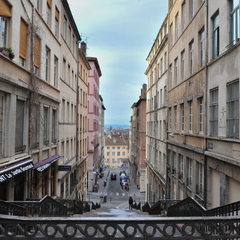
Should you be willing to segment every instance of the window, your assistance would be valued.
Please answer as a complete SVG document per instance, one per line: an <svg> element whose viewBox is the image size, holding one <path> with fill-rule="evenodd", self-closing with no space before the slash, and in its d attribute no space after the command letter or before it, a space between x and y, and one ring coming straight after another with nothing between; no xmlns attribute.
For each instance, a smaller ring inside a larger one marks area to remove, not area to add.
<svg viewBox="0 0 240 240"><path fill-rule="evenodd" d="M112 163L115 163L115 159L112 159Z"/></svg>
<svg viewBox="0 0 240 240"><path fill-rule="evenodd" d="M2 16L0 16L0 46L8 46L8 30L9 32L8 27L9 23L7 18Z"/></svg>
<svg viewBox="0 0 240 240"><path fill-rule="evenodd" d="M4 96L2 95L0 95L0 156L3 155L3 150L4 136L3 132L4 134L4 118L5 114L4 109L5 109L4 102Z"/></svg>
<svg viewBox="0 0 240 240"><path fill-rule="evenodd" d="M178 82L178 58L176 58L175 61L175 86L177 86Z"/></svg>
<svg viewBox="0 0 240 240"><path fill-rule="evenodd" d="M44 146L48 145L48 107L44 107L43 110L43 145L46 145Z"/></svg>
<svg viewBox="0 0 240 240"><path fill-rule="evenodd" d="M176 131L177 129L177 106L175 106L174 109L174 127Z"/></svg>
<svg viewBox="0 0 240 240"><path fill-rule="evenodd" d="M179 35L179 14L177 14L175 18L175 22L176 34L176 41L178 39Z"/></svg>
<svg viewBox="0 0 240 240"><path fill-rule="evenodd" d="M62 99L62 120L64 123L65 119L65 99Z"/></svg>
<svg viewBox="0 0 240 240"><path fill-rule="evenodd" d="M171 120L172 116L172 112L170 107L169 109L169 130L171 130L172 129L171 124L172 118Z"/></svg>
<svg viewBox="0 0 240 240"><path fill-rule="evenodd" d="M48 26L50 27L51 17L51 0L47 0L46 15L46 21Z"/></svg>
<svg viewBox="0 0 240 240"><path fill-rule="evenodd" d="M66 60L67 59L63 58L63 62L62 73L62 79L65 80L65 76L66 66Z"/></svg>
<svg viewBox="0 0 240 240"><path fill-rule="evenodd" d="M63 37L66 41L66 37L67 25L67 19L65 15L64 16L63 30Z"/></svg>
<svg viewBox="0 0 240 240"><path fill-rule="evenodd" d="M181 54L181 74L182 82L185 78L185 50L183 50Z"/></svg>
<svg viewBox="0 0 240 240"><path fill-rule="evenodd" d="M59 29L59 12L57 8L55 8L55 36L58 37Z"/></svg>
<svg viewBox="0 0 240 240"><path fill-rule="evenodd" d="M181 130L183 133L184 129L184 104L181 104L180 106L181 120Z"/></svg>
<svg viewBox="0 0 240 240"><path fill-rule="evenodd" d="M69 24L68 35L68 43L70 49L71 47L71 27Z"/></svg>
<svg viewBox="0 0 240 240"><path fill-rule="evenodd" d="M18 99L17 98L16 113L16 118L15 139L15 151L17 152L25 150L23 137L24 135L24 124L25 106L25 102Z"/></svg>
<svg viewBox="0 0 240 240"><path fill-rule="evenodd" d="M115 147L112 147L112 149L115 149Z"/></svg>
<svg viewBox="0 0 240 240"><path fill-rule="evenodd" d="M170 27L170 37L171 43L170 41L171 44L171 48L173 45L173 24L171 24Z"/></svg>
<svg viewBox="0 0 240 240"><path fill-rule="evenodd" d="M195 5L194 7L194 1L196 0L190 0L190 20L193 18L194 14L194 9Z"/></svg>
<svg viewBox="0 0 240 240"><path fill-rule="evenodd" d="M227 131L228 137L237 138L239 138L239 81L235 81L227 85Z"/></svg>
<svg viewBox="0 0 240 240"><path fill-rule="evenodd" d="M122 152L122 156L125 156L125 152Z"/></svg>
<svg viewBox="0 0 240 240"><path fill-rule="evenodd" d="M217 136L218 134L218 90L217 88L210 91L210 123L210 135L213 136Z"/></svg>
<svg viewBox="0 0 240 240"><path fill-rule="evenodd" d="M214 15L212 19L213 26L212 39L212 57L215 58L219 55L219 13L218 13Z"/></svg>
<svg viewBox="0 0 240 240"><path fill-rule="evenodd" d="M202 133L203 133L203 120L204 122L203 116L204 118L203 113L203 98L202 97L198 99L199 103L199 132Z"/></svg>
<svg viewBox="0 0 240 240"><path fill-rule="evenodd" d="M189 101L189 132L192 132L193 116L193 110L192 101Z"/></svg>
<svg viewBox="0 0 240 240"><path fill-rule="evenodd" d="M56 140L57 135L56 137L57 128L56 130L57 124L57 112L54 108L52 111L52 143L55 144L57 143Z"/></svg>
<svg viewBox="0 0 240 240"><path fill-rule="evenodd" d="M188 159L188 181L187 185L190 187L192 187L192 182L193 168L193 160L189 158Z"/></svg>
<svg viewBox="0 0 240 240"><path fill-rule="evenodd" d="M57 57L54 57L54 86L57 87L58 73L58 61Z"/></svg>
<svg viewBox="0 0 240 240"><path fill-rule="evenodd" d="M164 67L164 71L168 70L167 69L168 62L167 61L167 52L165 52L164 57L164 65L165 63Z"/></svg>
<svg viewBox="0 0 240 240"><path fill-rule="evenodd" d="M115 156L115 152L112 152L112 156Z"/></svg>
<svg viewBox="0 0 240 240"><path fill-rule="evenodd" d="M164 87L164 106L166 106L167 102L167 89L165 85Z"/></svg>
<svg viewBox="0 0 240 240"><path fill-rule="evenodd" d="M197 165L198 169L198 185L196 187L196 193L198 194L202 194L203 192L203 187L204 175L203 168L203 164L199 163L197 163L198 167Z"/></svg>
<svg viewBox="0 0 240 240"><path fill-rule="evenodd" d="M35 37L34 48L34 72L37 76L39 75L40 59L40 40L38 36Z"/></svg>
<svg viewBox="0 0 240 240"><path fill-rule="evenodd" d="M74 55L75 47L75 37L73 33L72 38L72 51Z"/></svg>
<svg viewBox="0 0 240 240"><path fill-rule="evenodd" d="M70 86L70 65L68 64L67 78L67 82Z"/></svg>
<svg viewBox="0 0 240 240"><path fill-rule="evenodd" d="M183 31L186 27L186 5L185 1L182 5L182 29Z"/></svg>
<svg viewBox="0 0 240 240"><path fill-rule="evenodd" d="M66 114L66 122L69 122L69 101L67 101L67 105Z"/></svg>
<svg viewBox="0 0 240 240"><path fill-rule="evenodd" d="M67 198L69 194L68 191L69 193L68 184L68 177L66 177L66 198Z"/></svg>
<svg viewBox="0 0 240 240"><path fill-rule="evenodd" d="M172 63L169 67L169 89L172 89Z"/></svg>
<svg viewBox="0 0 240 240"><path fill-rule="evenodd" d="M66 143L66 162L69 158L69 140L67 140Z"/></svg>
<svg viewBox="0 0 240 240"><path fill-rule="evenodd" d="M19 60L19 64L24 67L25 67L26 56L27 50L27 28L28 28L26 24L23 20L21 20L20 29L20 45Z"/></svg>
<svg viewBox="0 0 240 240"><path fill-rule="evenodd" d="M194 42L192 41L189 45L190 54L189 58L190 64L189 62L190 74L191 76L193 74L194 60Z"/></svg>
<svg viewBox="0 0 240 240"><path fill-rule="evenodd" d="M117 156L120 156L120 152L117 152Z"/></svg>
<svg viewBox="0 0 240 240"><path fill-rule="evenodd" d="M183 155L179 154L179 174L178 175L180 180L183 180L184 168L184 166Z"/></svg>
<svg viewBox="0 0 240 240"><path fill-rule="evenodd" d="M203 29L200 33L200 67L202 67L206 64L204 62L205 60L205 36L204 36L205 34Z"/></svg>
<svg viewBox="0 0 240 240"><path fill-rule="evenodd" d="M50 64L50 51L47 47L46 49L46 56L45 71L45 79L48 83L49 80L49 76Z"/></svg>
<svg viewBox="0 0 240 240"><path fill-rule="evenodd" d="M110 156L110 152L107 152L107 156Z"/></svg>
<svg viewBox="0 0 240 240"><path fill-rule="evenodd" d="M38 11L40 11L40 0L35 0L35 6Z"/></svg>
<svg viewBox="0 0 240 240"><path fill-rule="evenodd" d="M240 37L239 32L239 0L231 0L229 1L230 5L230 43L236 44L238 38Z"/></svg>

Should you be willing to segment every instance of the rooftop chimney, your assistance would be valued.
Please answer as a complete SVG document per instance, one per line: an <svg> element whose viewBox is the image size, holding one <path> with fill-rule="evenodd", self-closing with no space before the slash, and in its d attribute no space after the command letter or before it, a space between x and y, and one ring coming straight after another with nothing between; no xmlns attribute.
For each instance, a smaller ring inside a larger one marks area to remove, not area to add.
<svg viewBox="0 0 240 240"><path fill-rule="evenodd" d="M83 40L83 42L81 42L81 49L85 56L86 56L86 44Z"/></svg>

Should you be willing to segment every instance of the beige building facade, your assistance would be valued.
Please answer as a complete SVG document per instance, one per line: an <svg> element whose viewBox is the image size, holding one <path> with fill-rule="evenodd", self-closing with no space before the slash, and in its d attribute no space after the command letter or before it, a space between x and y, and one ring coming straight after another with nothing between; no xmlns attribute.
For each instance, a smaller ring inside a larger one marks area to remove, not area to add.
<svg viewBox="0 0 240 240"><path fill-rule="evenodd" d="M125 140L124 140L120 137L118 138L106 138L105 141L104 152L105 162L105 166L112 168L119 168L122 166L122 162L121 158L126 158L127 154L127 148L128 146Z"/></svg>
<svg viewBox="0 0 240 240"><path fill-rule="evenodd" d="M204 170L206 160L204 156L206 128L206 110L207 106L206 97L206 73L205 69L206 63L206 40L205 11L206 13L205 1L193 1L195 0L183 1L179 0L173 1L169 0L169 13L168 18L169 24L168 53L168 110L167 173L166 179L167 181L167 198L172 199L183 199L189 196L193 197L201 203L206 205L206 190L205 185L206 175Z"/></svg>
<svg viewBox="0 0 240 240"><path fill-rule="evenodd" d="M168 63L167 65L168 49L168 17L166 17L162 24L152 47L147 58L148 66L145 73L147 76L148 81L147 88L147 98L146 121L147 130L146 133L146 169L147 173L146 178L146 190L147 192L146 197L148 201L156 201L160 199L164 199L166 192L166 139L167 117L167 71Z"/></svg>
<svg viewBox="0 0 240 240"><path fill-rule="evenodd" d="M240 56L239 51L240 47L239 40L239 1L230 1L218 1L216 2L208 1L208 14L207 18L208 22L208 77L207 92L208 100L207 137L206 155L207 161L207 171L208 175L207 182L208 189L207 194L208 207L210 208L239 201L240 195L240 167L239 163L240 157L239 152L240 148L239 133L239 81L240 73L239 64Z"/></svg>

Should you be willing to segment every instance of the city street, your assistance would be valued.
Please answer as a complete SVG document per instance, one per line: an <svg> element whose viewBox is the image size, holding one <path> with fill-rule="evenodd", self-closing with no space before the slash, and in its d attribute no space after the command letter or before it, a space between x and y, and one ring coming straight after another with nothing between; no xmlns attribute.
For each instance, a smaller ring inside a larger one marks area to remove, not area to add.
<svg viewBox="0 0 240 240"><path fill-rule="evenodd" d="M101 208L94 210L89 211L91 212L84 213L84 216L88 216L95 217L99 216L116 217L139 217L148 215L148 213L144 212L135 209L129 210L129 206L128 201L129 197L132 196L134 202L145 201L145 194L139 192L139 190L134 183L130 176L129 180L130 184L129 191L124 190L120 185L120 170L124 170L128 176L128 169L112 168L108 169L104 172L104 177L99 179L99 188L98 192L88 192L88 201L93 201L94 203L102 201ZM111 180L111 173L116 173L116 180ZM108 181L106 187L104 187L104 180ZM104 202L102 196L106 197L107 202Z"/></svg>

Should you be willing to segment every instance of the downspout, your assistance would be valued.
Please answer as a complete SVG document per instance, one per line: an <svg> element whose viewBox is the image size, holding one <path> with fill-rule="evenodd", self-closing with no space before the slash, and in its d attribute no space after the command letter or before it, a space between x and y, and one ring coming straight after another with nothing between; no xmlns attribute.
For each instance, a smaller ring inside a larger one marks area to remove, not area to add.
<svg viewBox="0 0 240 240"><path fill-rule="evenodd" d="M204 118L205 125L204 144L204 185L204 207L207 208L207 157L205 153L206 150L207 152L207 142L208 128L207 116L208 106L207 107L208 99L208 65L207 67L208 59L208 0L205 0L205 29L206 34L205 49L206 49L205 54L205 98L204 96L205 102L205 120Z"/></svg>
<svg viewBox="0 0 240 240"><path fill-rule="evenodd" d="M79 144L78 127L78 117L79 111L78 107L79 107L78 103L79 97L79 47L80 39L78 42L77 60L77 92L76 97L77 95L76 103L77 107L76 108L76 184L77 182L76 189L76 200L78 200L78 183L79 185L78 180L78 163L79 153L78 149L79 145L78 142Z"/></svg>

